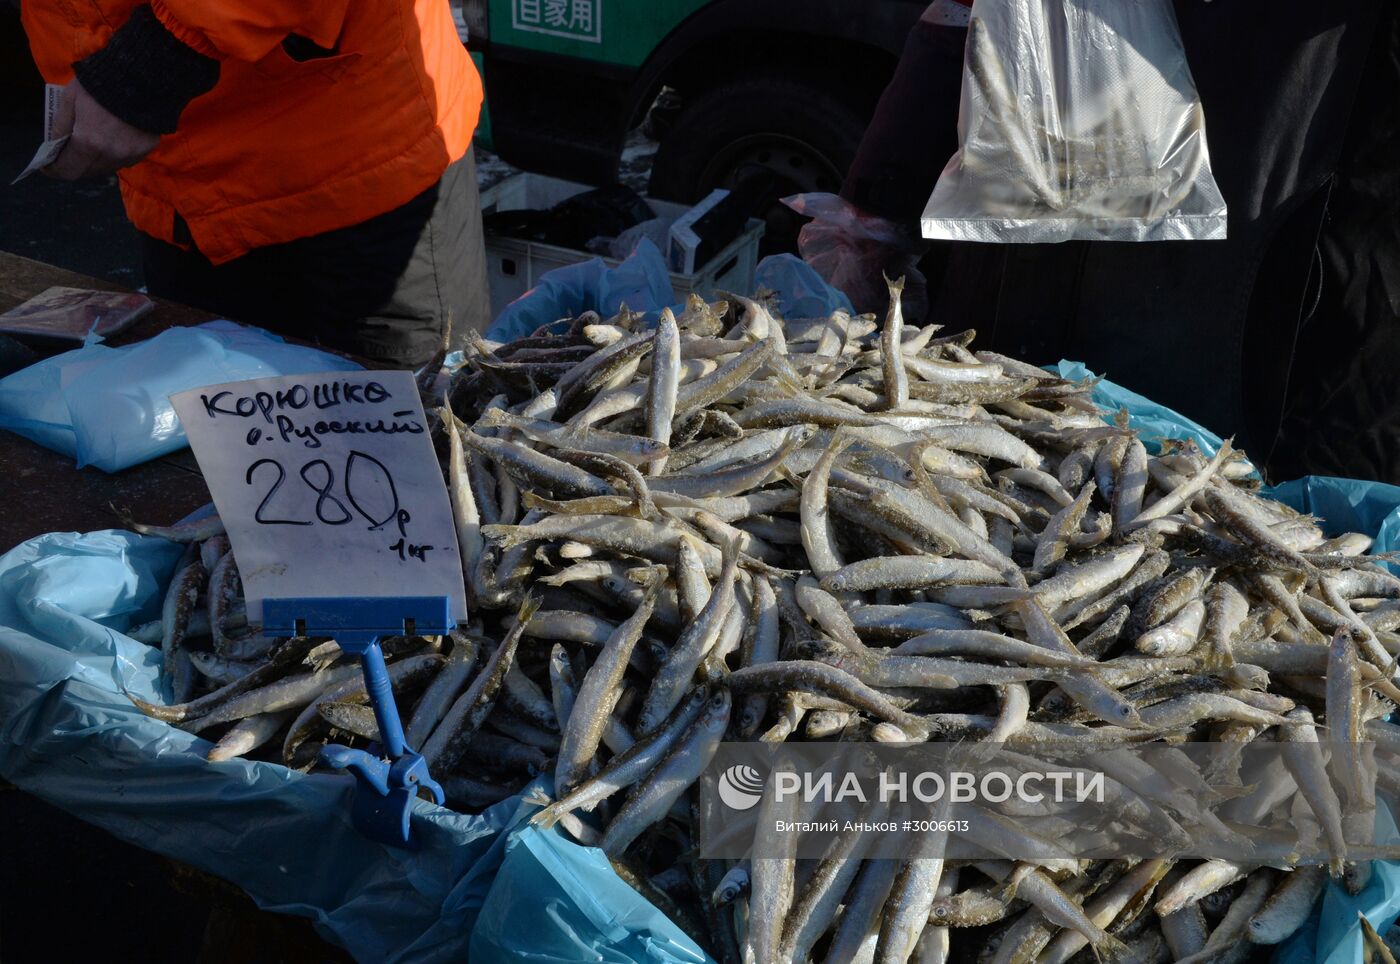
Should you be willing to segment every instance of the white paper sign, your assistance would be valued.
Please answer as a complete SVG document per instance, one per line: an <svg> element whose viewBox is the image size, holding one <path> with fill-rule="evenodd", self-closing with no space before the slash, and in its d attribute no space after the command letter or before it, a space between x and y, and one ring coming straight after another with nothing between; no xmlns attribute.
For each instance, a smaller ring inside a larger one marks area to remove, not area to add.
<svg viewBox="0 0 1400 964"><path fill-rule="evenodd" d="M454 620L467 618L463 577L450 503L412 373L402 371L374 371L264 378L205 387L170 396L228 533L242 578L250 621L260 622L265 598L447 596Z"/></svg>
<svg viewBox="0 0 1400 964"><path fill-rule="evenodd" d="M47 166L56 159L69 139L67 135L60 138L54 138L53 133L64 87L48 83L45 88L45 105L43 141L33 158L23 172L11 182L11 187L37 171Z"/></svg>

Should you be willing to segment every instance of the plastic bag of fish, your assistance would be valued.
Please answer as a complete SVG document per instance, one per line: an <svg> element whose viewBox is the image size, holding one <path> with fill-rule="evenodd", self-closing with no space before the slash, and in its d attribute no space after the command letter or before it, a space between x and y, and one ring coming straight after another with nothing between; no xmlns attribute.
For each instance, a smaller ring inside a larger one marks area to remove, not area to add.
<svg viewBox="0 0 1400 964"><path fill-rule="evenodd" d="M1356 893L1372 868L1337 845L1327 863L1152 859L1061 862L866 860L844 845L818 861L697 859L696 781L722 741L985 741L1030 748L1051 740L1281 742L1300 783L1314 779L1321 756L1374 742L1380 775L1308 797L1318 823L1329 833L1399 790L1400 727L1384 720L1396 700L1400 583L1358 533L1327 539L1314 520L1257 495L1258 472L1228 441L1209 459L1189 443L1143 439L1090 402L1090 386L972 346L973 333L904 325L895 282L887 315L780 320L760 299L692 300L650 328L628 311L606 321L591 313L504 345L479 340L440 398L436 440L454 511L473 620L447 638L389 639L389 668L408 734L457 808L481 808L535 784L536 820L604 850L620 874L721 961L1068 960L1094 955L1149 960L1240 960L1301 926L1330 876ZM137 530L189 543L158 622L134 633L162 650L177 702L143 711L214 740L210 760L258 753L309 768L326 741L378 738L359 668L327 640L265 638L243 618L236 564L216 519Z"/></svg>

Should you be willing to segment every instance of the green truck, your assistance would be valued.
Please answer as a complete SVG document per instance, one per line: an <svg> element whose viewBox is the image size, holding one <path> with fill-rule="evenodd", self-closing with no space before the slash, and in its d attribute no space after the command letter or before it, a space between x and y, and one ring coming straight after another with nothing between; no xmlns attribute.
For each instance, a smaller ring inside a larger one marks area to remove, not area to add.
<svg viewBox="0 0 1400 964"><path fill-rule="evenodd" d="M479 135L484 145L518 168L597 185L615 181L626 135L642 122L663 88L677 107L665 113L651 175L652 196L692 203L716 187L734 188L747 177L763 178L752 213L769 218L768 237L780 246L791 241L796 222L773 199L801 191L837 191L880 94L891 76L909 30L927 5L927 0L459 0L469 46L483 70L490 116Z"/></svg>

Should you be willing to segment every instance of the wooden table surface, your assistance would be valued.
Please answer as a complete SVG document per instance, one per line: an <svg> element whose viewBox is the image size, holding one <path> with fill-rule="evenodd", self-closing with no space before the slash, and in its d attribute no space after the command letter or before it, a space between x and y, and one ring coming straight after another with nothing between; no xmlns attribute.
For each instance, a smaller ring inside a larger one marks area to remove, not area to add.
<svg viewBox="0 0 1400 964"><path fill-rule="evenodd" d="M90 467L77 470L74 460L7 431L0 431L0 506L0 552L33 536L52 531L88 531L121 526L112 506L130 511L138 521L160 524L174 522L210 500L192 453L187 448L165 457L112 474ZM5 252L0 252L0 311L8 310L53 285L106 290L123 290L121 286ZM115 346L147 339L168 328L200 324L213 318L209 313L156 298L155 310L107 342ZM50 347L40 349L42 354L54 354L63 349Z"/></svg>

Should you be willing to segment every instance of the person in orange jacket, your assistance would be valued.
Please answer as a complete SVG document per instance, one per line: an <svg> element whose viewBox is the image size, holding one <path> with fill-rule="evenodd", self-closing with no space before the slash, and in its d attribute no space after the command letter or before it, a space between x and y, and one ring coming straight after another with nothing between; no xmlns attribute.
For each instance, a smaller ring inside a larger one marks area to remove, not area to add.
<svg viewBox="0 0 1400 964"><path fill-rule="evenodd" d="M65 180L118 173L127 214L141 235L149 292L399 367L419 366L446 343L449 328L484 327L489 321L489 301L471 140L483 99L480 78L459 38L446 0L220 0L88 0L83 4L24 3L21 17L36 61L47 82L64 86L54 135L70 139L45 172Z"/></svg>

